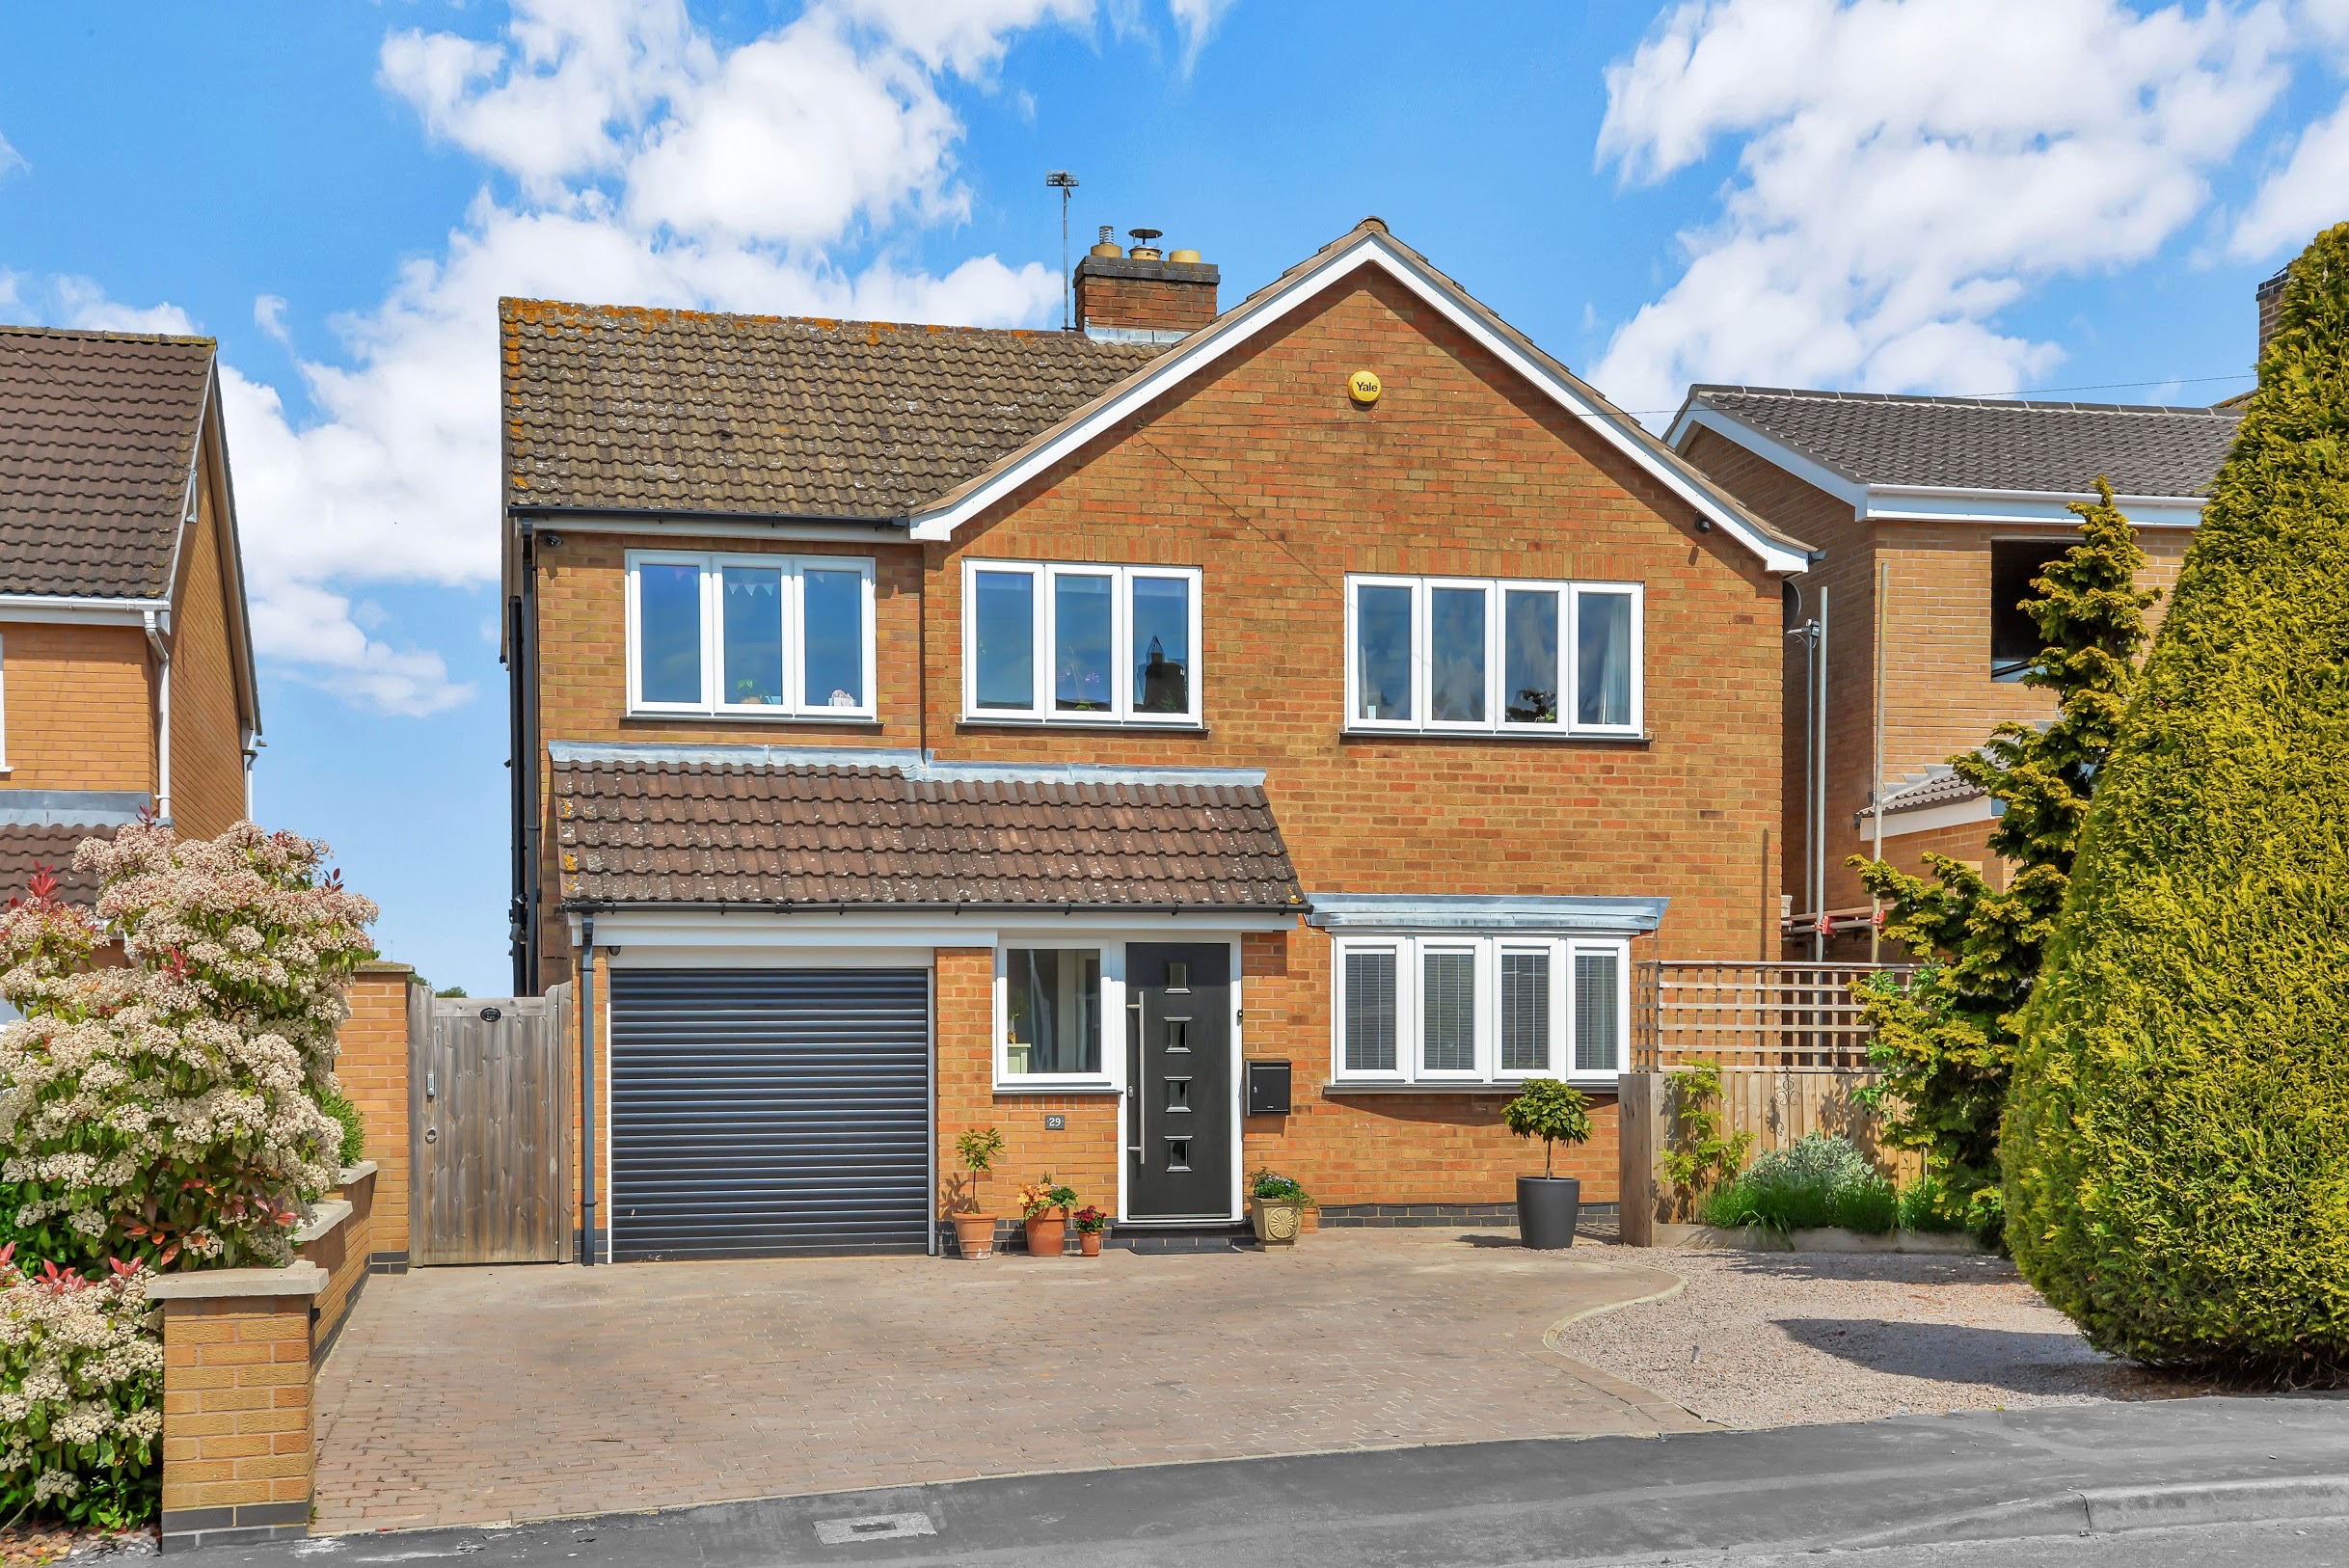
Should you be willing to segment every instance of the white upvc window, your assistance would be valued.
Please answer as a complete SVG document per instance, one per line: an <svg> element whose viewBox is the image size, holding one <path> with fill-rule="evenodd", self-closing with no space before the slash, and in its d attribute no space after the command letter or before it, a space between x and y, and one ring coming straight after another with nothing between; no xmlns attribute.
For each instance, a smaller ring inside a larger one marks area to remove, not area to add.
<svg viewBox="0 0 2349 1568"><path fill-rule="evenodd" d="M1202 721L1202 572L1195 568L1007 561L965 558L963 584L963 716L966 720L1194 727Z"/></svg>
<svg viewBox="0 0 2349 1568"><path fill-rule="evenodd" d="M628 707L633 714L810 719L869 719L876 716L875 562L871 558L641 551L627 554Z"/></svg>
<svg viewBox="0 0 2349 1568"><path fill-rule="evenodd" d="M1608 1085L1628 1064L1629 949L1621 938L1443 934L1348 934L1334 941L1333 1085L1508 1086L1535 1076Z"/></svg>
<svg viewBox="0 0 2349 1568"><path fill-rule="evenodd" d="M1636 736L1643 733L1643 589L1642 584L1349 575L1346 589L1346 728L1363 732L1485 733L1558 736Z"/></svg>

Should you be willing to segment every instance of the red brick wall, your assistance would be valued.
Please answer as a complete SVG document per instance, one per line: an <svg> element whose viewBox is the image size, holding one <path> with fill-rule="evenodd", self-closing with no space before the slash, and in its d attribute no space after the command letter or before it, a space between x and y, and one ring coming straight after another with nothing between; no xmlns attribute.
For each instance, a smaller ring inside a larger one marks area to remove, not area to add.
<svg viewBox="0 0 2349 1568"><path fill-rule="evenodd" d="M1163 275L1143 277L1110 275L1080 263L1073 281L1073 305L1078 325L1164 330L1195 330L1212 323L1217 314L1217 285L1201 268L1186 263L1158 263ZM1148 265L1127 262L1122 266Z"/></svg>
<svg viewBox="0 0 2349 1568"><path fill-rule="evenodd" d="M420 989L409 965L369 962L354 976L345 993L350 1013L338 1033L337 1074L345 1095L361 1112L365 1140L365 1157L378 1163L371 1251L404 1257L409 1249L410 1211L409 1048L407 1012L411 987Z"/></svg>

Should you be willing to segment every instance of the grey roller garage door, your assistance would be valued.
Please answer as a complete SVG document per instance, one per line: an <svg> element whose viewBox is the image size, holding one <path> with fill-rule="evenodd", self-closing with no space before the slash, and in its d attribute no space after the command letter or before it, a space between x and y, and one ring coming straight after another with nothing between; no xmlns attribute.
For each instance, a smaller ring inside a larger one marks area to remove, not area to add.
<svg viewBox="0 0 2349 1568"><path fill-rule="evenodd" d="M925 970L610 970L611 1256L616 1259L925 1250L930 1229L928 978Z"/></svg>

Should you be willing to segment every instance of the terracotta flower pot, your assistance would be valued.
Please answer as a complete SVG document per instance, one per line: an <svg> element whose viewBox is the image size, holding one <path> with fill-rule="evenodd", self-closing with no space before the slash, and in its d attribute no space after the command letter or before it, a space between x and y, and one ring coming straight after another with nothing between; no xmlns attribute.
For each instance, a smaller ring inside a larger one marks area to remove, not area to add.
<svg viewBox="0 0 2349 1568"><path fill-rule="evenodd" d="M1065 1215L1056 1213L1043 1216L1027 1218L1024 1222L1028 1251L1035 1257L1058 1257L1064 1255L1066 1220Z"/></svg>
<svg viewBox="0 0 2349 1568"><path fill-rule="evenodd" d="M976 1259L992 1256L996 1220L988 1214L957 1214L953 1217L958 1253L964 1258Z"/></svg>
<svg viewBox="0 0 2349 1568"><path fill-rule="evenodd" d="M1103 1234L1098 1230L1079 1233L1081 1256L1087 1257L1096 1257L1100 1256L1103 1242Z"/></svg>

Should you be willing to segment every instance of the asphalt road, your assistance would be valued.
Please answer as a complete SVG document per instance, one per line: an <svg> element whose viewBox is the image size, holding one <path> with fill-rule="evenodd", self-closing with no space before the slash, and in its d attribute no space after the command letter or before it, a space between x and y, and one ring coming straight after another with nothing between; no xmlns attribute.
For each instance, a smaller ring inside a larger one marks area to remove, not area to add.
<svg viewBox="0 0 2349 1568"><path fill-rule="evenodd" d="M2254 1563L2271 1568L2349 1560L2349 1399L2299 1396L2087 1406L1744 1432L1443 1446L1043 1475L742 1502L509 1527L353 1536L186 1554L195 1568L291 1563L525 1565L598 1568L674 1563L700 1568L796 1568L808 1564L1016 1564L1023 1568L1360 1568L1735 1561L1743 1568L1826 1554L1856 1568L1971 1568L1977 1564Z"/></svg>

